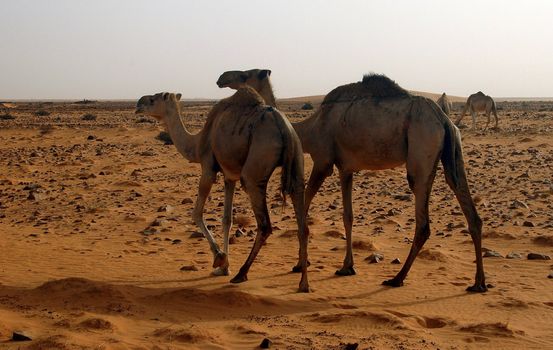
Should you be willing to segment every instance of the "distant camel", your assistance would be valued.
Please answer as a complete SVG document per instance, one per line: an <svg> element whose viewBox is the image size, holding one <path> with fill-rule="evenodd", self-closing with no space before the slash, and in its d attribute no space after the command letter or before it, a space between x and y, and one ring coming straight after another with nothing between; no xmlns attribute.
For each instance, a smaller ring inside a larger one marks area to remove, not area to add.
<svg viewBox="0 0 553 350"><path fill-rule="evenodd" d="M238 273L230 282L237 283L246 281L249 269L259 251L272 231L266 200L267 183L276 167L282 166L281 187L282 195L289 194L292 200L296 216L300 244L298 270L302 272L299 292L309 292L307 273L307 250L308 230L305 223L303 156L300 142L288 120L277 110L265 104L261 96L251 87L242 87L232 96L217 103L210 111L203 129L195 135L190 134L181 121L179 101L182 94L161 93L141 97L137 104L136 113L149 115L164 123L178 151L191 162L201 164L202 171L197 199L193 214L194 220L209 242L214 258L214 275L229 275L228 253L229 233L232 223L232 206L235 183L240 180L245 191L249 196L257 223L258 232L250 254ZM211 233L207 228L203 219L203 209L209 193L219 171L224 174L225 192L223 225L224 243L224 252L220 250Z"/></svg>
<svg viewBox="0 0 553 350"><path fill-rule="evenodd" d="M352 185L353 173L364 169L377 170L393 168L406 163L408 183L415 196L416 222L415 236L408 256L402 268L394 278L383 282L383 284L396 287L401 286L417 255L430 235L428 206L431 189L436 172L438 161L442 162L446 181L455 194L467 221L469 230L474 246L476 258L475 284L466 289L473 292L483 292L487 290L483 266L481 243L482 222L476 210L467 181L463 159L460 132L434 102L429 99L412 95L383 75L365 75L362 81L338 87L327 94L318 110L310 117L301 122L292 124L302 143L303 151L310 154L314 163L307 187L305 203L306 210L325 179L332 174L334 165L339 171L344 210L343 219L346 233L347 249L342 269L336 271L336 275L354 275L352 247ZM258 86L264 83L263 93L273 95L268 73L261 78L255 76L258 69L246 71L231 71L223 73L217 82L217 86L236 88L254 80ZM262 95L266 101L274 100L274 96Z"/></svg>
<svg viewBox="0 0 553 350"><path fill-rule="evenodd" d="M444 92L437 101L438 106L440 107L445 114L449 116L452 108L452 104L449 100L445 92Z"/></svg>
<svg viewBox="0 0 553 350"><path fill-rule="evenodd" d="M467 110L468 109L471 114L472 118L472 129L476 129L476 117L478 112L485 112L487 118L487 122L484 130L486 130L490 122L490 113L493 112L495 119L495 128L498 129L498 118L497 114L496 105L492 97L485 95L480 91L476 93L469 96L461 114L459 118L454 122L458 127Z"/></svg>

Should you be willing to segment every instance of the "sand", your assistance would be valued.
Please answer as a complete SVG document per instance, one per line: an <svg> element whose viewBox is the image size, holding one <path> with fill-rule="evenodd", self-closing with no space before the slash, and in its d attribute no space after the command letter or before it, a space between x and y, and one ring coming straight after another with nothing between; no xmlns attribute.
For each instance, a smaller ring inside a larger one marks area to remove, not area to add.
<svg viewBox="0 0 553 350"><path fill-rule="evenodd" d="M254 349L267 337L275 349L343 349L356 342L360 349L392 349L553 348L553 293L553 260L527 260L529 252L553 256L553 179L550 165L553 160L553 102L499 103L500 130L476 131L462 129L469 180L484 226L484 247L502 256L483 258L490 290L482 295L464 292L474 279L474 251L460 210L439 169L431 201L432 235L401 288L382 287L381 282L395 275L401 267L391 261L406 258L414 231L414 203L406 182L403 168L354 175L354 256L357 276L335 277L345 254L341 216L341 197L336 174L325 182L310 211L310 294L296 294L300 275L289 273L298 258L292 207L282 208L278 196L278 176L273 176L268 196L274 231L250 270L249 281L238 285L228 283L230 277L210 277L212 259L206 240L193 234L198 231L190 217L201 168L181 158L173 147L155 139L161 129L152 119L134 116L132 104L100 102L87 104L55 103L19 103L8 111L15 119L0 121L0 349ZM236 272L251 249L254 220L245 194L239 187L235 197L235 218L243 233L230 247L231 271ZM205 216L220 241L223 189L221 177L211 193ZM184 110L188 127L198 131L210 105L186 103ZM294 121L311 113L299 110L304 101L285 102L280 108ZM379 264L370 264L364 259L376 251L385 257ZM11 342L14 330L32 338L30 342ZM96 120L80 120L87 113L97 116ZM40 109L50 112L46 117L34 115ZM307 173L313 164L306 155Z"/></svg>

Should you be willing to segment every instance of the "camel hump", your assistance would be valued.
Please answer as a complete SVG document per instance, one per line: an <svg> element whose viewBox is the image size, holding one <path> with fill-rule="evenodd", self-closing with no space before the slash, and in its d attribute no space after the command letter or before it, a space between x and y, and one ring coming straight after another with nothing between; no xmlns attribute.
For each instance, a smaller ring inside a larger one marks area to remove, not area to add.
<svg viewBox="0 0 553 350"><path fill-rule="evenodd" d="M384 75L378 74L368 74L363 76L362 82L360 82L339 86L326 95L323 104L338 102L351 101L364 98L374 98L378 99L409 96L409 92L402 88L394 81Z"/></svg>
<svg viewBox="0 0 553 350"><path fill-rule="evenodd" d="M236 93L229 97L221 101L225 104L231 104L234 106L238 106L243 107L265 105L265 101L256 90L248 86L244 86L239 88Z"/></svg>

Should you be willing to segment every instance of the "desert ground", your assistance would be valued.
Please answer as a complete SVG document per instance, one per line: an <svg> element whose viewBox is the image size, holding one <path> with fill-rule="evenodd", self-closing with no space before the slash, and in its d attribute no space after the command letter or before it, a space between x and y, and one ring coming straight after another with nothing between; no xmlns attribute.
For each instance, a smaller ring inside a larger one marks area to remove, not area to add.
<svg viewBox="0 0 553 350"><path fill-rule="evenodd" d="M199 164L190 164L177 153L175 147L155 138L163 128L151 118L134 115L134 102L90 102L14 103L0 107L0 349L255 349L267 338L275 349L346 349L416 349L553 349L553 260L528 259L529 252L553 257L553 102L498 102L499 130L481 131L486 118L478 117L479 131L462 128L465 160L472 192L484 224L485 269L489 291L480 295L464 291L473 282L475 270L473 247L459 206L439 169L431 197L432 235L401 288L383 287L380 282L394 276L407 256L414 231L414 203L403 167L391 170L359 172L354 178L354 254L357 276L338 277L333 274L341 265L345 251L340 190L336 173L325 182L310 210L309 276L312 293L296 294L300 275L289 272L297 260L298 245L292 208L281 204L277 172L272 178L268 196L274 232L251 268L248 281L238 285L228 283L251 249L255 223L246 194L237 188L230 252L231 276L211 277L212 254L191 218L200 171ZM223 187L220 177L207 204L205 216L221 243ZM182 113L190 131L199 130L212 103L184 101ZM304 99L283 100L280 107L291 120L298 120L312 113L301 109ZM375 252L385 257L377 264L365 259ZM14 332L33 340L13 342ZM306 154L306 175L313 165ZM454 103L455 116L460 112L461 102ZM464 126L471 125L470 115L465 117Z"/></svg>

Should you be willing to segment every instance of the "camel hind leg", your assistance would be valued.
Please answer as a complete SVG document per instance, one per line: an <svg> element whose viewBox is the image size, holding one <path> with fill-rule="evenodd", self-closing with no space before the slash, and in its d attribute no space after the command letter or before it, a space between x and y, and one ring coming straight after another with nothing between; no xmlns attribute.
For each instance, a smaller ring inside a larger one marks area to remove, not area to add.
<svg viewBox="0 0 553 350"><path fill-rule="evenodd" d="M309 229L306 220L306 215L304 195L304 185L302 180L300 185L299 182L295 187L293 193L290 194L293 203L298 229L299 251L299 260L298 265L294 268L295 272L301 272L302 275L299 286L299 292L309 292L309 287L307 275L307 267L309 266L307 249L309 236Z"/></svg>
<svg viewBox="0 0 553 350"><path fill-rule="evenodd" d="M225 255L227 256L227 260L222 265L217 267L212 273L214 275L225 276L229 276L229 264L228 260L229 252L229 236L230 230L232 226L232 216L233 200L235 188L235 181L229 180L225 180L224 186L225 190L224 203L224 213L222 222L223 240L224 246L223 250Z"/></svg>
<svg viewBox="0 0 553 350"><path fill-rule="evenodd" d="M443 134L440 138L430 125L424 125L424 122L416 122L412 125L408 133L409 143L415 146L409 148L407 159L407 176L409 185L415 196L415 217L416 223L415 234L409 254L403 266L394 278L383 282L384 285L396 287L402 286L405 279L414 261L430 235L429 204L429 199L443 143Z"/></svg>
<svg viewBox="0 0 553 350"><path fill-rule="evenodd" d="M487 288L485 281L485 276L483 266L481 243L482 239L482 221L478 214L473 200L471 196L462 158L462 157L456 159L457 179L457 183L454 179L451 173L444 167L444 172L446 177L446 181L455 194L468 224L468 228L474 245L476 258L476 268L475 281L474 285L467 288L467 291L476 292L485 292ZM459 142L458 147L461 147Z"/></svg>
<svg viewBox="0 0 553 350"><path fill-rule="evenodd" d="M346 236L346 253L342 268L336 271L335 275L344 276L355 275L356 273L353 267L352 236L353 211L352 206L352 190L353 174L349 173L340 172L340 180L342 193L343 209L343 220Z"/></svg>

